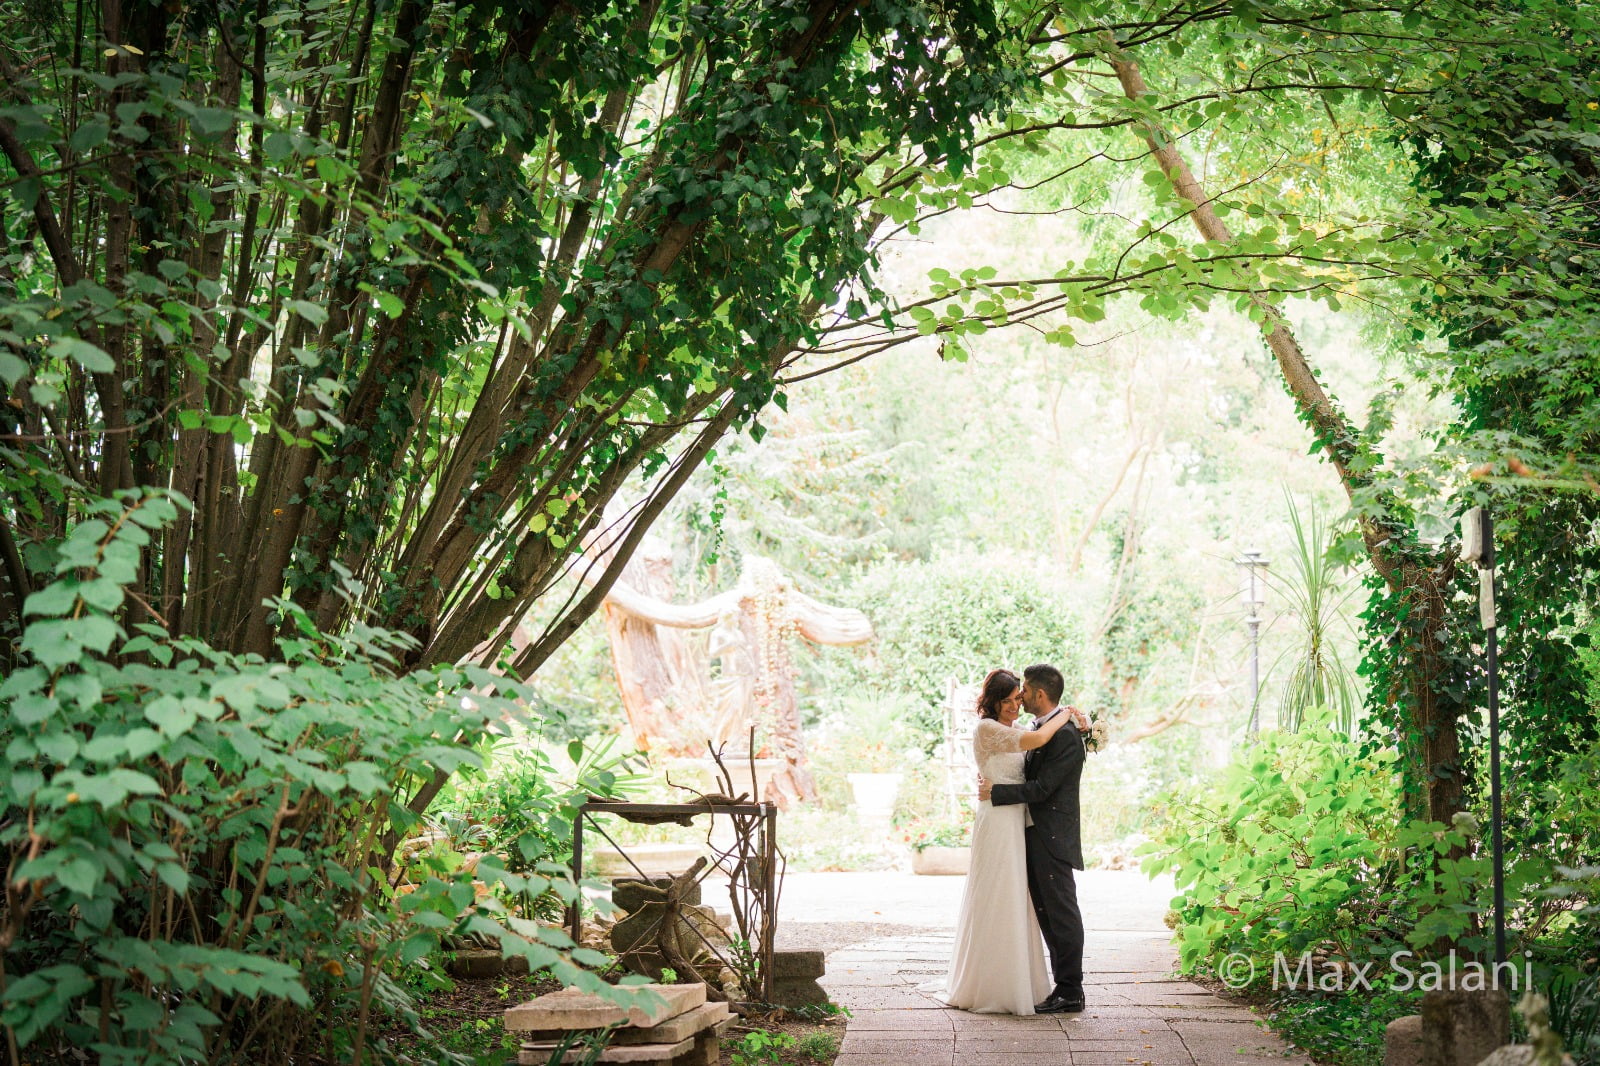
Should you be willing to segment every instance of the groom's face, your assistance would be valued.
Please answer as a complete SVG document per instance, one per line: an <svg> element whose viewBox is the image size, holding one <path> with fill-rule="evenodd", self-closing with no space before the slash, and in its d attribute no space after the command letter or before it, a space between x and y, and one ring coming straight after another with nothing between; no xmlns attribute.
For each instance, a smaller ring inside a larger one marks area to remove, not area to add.
<svg viewBox="0 0 1600 1066"><path fill-rule="evenodd" d="M1022 690L1022 700L1024 708L1032 715L1037 716L1047 713L1050 709L1049 702L1042 690L1031 683L1025 683Z"/></svg>

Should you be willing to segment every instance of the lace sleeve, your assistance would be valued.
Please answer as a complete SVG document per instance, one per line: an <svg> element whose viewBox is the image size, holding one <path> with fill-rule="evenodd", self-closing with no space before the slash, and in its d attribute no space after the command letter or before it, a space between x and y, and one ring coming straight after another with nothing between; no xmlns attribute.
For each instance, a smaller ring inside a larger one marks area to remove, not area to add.
<svg viewBox="0 0 1600 1066"><path fill-rule="evenodd" d="M1014 753L1022 751L1020 744L1021 732L1014 728L1002 725L995 720L985 719L978 722L973 739L974 761L981 767L989 756L1002 753Z"/></svg>

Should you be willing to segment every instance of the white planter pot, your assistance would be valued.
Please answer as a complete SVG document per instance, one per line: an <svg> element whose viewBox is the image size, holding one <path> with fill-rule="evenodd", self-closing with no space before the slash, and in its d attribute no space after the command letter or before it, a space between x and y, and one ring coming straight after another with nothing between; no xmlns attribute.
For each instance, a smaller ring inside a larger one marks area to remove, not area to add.
<svg viewBox="0 0 1600 1066"><path fill-rule="evenodd" d="M903 774L897 773L852 773L847 775L857 810L864 817L888 817L892 812Z"/></svg>
<svg viewBox="0 0 1600 1066"><path fill-rule="evenodd" d="M929 846L920 850L913 850L912 861L913 873L921 875L964 875L968 873L970 865L971 851L970 847Z"/></svg>

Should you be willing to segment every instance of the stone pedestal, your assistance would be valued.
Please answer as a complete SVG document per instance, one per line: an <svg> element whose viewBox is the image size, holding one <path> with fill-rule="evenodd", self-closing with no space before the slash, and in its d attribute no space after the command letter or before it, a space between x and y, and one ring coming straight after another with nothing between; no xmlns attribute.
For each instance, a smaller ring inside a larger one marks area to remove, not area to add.
<svg viewBox="0 0 1600 1066"><path fill-rule="evenodd" d="M827 994L817 981L825 973L825 954L819 950L774 951L773 962L773 987L772 1000L774 1004L788 1007L819 1006L828 1002Z"/></svg>
<svg viewBox="0 0 1600 1066"><path fill-rule="evenodd" d="M875 845L888 837L896 796L904 774L897 773L851 773L846 775L852 790L857 820Z"/></svg>
<svg viewBox="0 0 1600 1066"><path fill-rule="evenodd" d="M1384 1065L1389 1066L1476 1066L1510 1041L1510 1008L1507 993L1496 989L1466 990L1439 989L1424 995L1421 1014L1396 1019L1386 1027Z"/></svg>
<svg viewBox="0 0 1600 1066"><path fill-rule="evenodd" d="M1423 1066L1475 1066L1492 1053L1510 1041L1510 1006L1508 994L1500 989L1464 990L1439 989L1424 994L1422 1009Z"/></svg>
<svg viewBox="0 0 1600 1066"><path fill-rule="evenodd" d="M447 973L454 977L468 979L485 978L508 974L522 975L528 973L528 960L522 956L504 957L499 950L469 950L456 952L446 960L445 967Z"/></svg>

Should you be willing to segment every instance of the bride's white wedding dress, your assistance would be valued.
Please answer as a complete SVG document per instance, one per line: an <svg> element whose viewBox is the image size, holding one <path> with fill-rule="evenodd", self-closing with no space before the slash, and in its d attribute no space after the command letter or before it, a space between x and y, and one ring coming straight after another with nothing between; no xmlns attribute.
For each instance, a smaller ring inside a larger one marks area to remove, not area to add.
<svg viewBox="0 0 1600 1066"><path fill-rule="evenodd" d="M1026 803L995 807L985 800L978 809L972 835L971 862L959 912L954 951L943 997L948 1004L975 1012L1032 1015L1034 1004L1046 999L1054 987L1046 967L1041 931L1031 905L1027 886L1024 832L1028 809ZM1024 754L1018 745L1023 732L990 719L978 722L972 745L979 772L992 784L1024 782Z"/></svg>

